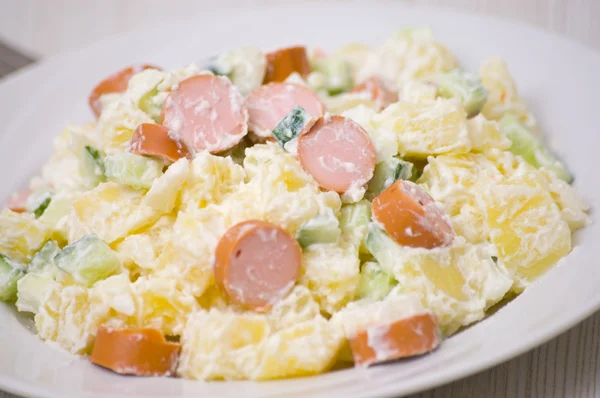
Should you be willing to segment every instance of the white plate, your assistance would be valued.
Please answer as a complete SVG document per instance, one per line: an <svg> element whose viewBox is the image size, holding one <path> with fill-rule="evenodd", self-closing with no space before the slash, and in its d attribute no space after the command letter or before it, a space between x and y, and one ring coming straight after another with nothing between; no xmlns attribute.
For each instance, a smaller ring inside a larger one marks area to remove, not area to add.
<svg viewBox="0 0 600 398"><path fill-rule="evenodd" d="M67 122L82 122L92 118L87 106L87 94L96 81L120 67L137 62L149 62L172 68L216 53L224 48L253 44L268 48L298 43L333 48L347 42L361 41L374 44L381 42L398 27L427 24L434 27L436 35L468 69L477 70L479 62L488 56L499 55L507 60L522 92L538 117L542 128L557 146L576 176L576 184L594 206L600 202L600 187L598 177L599 126L598 94L600 90L600 56L586 48L559 37L512 22L427 8L414 8L399 4L361 6L348 2L269 9L233 10L227 14L199 17L192 21L161 25L149 30L107 39L80 50L54 57L17 74L0 84L0 115L4 128L0 137L2 181L0 197L5 197L36 172L49 155L52 140ZM555 336L600 308L600 270L596 245L600 238L598 223L577 234L575 249L557 268L548 273L516 300L488 319L445 341L440 349L427 356L363 370L342 370L311 378L262 383L242 382L205 383L174 379L119 377L41 342L30 330L32 320L19 316L8 306L0 305L0 388L21 394L45 397L70 397L165 396L176 397L223 396L237 397L256 396L325 396L330 397L395 396L433 387L468 375L513 357Z"/></svg>

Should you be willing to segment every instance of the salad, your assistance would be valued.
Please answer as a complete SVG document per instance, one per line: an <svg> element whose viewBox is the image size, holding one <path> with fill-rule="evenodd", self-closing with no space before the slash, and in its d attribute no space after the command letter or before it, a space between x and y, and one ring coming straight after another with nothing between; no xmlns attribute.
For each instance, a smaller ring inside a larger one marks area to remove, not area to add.
<svg viewBox="0 0 600 398"><path fill-rule="evenodd" d="M115 372L140 376L172 376L201 380L263 380L320 374L338 366L364 366L428 353L443 343L443 339L486 317L492 308L519 294L572 250L572 233L590 223L589 206L570 184L574 177L545 142L503 59L483 60L479 72L466 72L427 27L399 30L377 48L352 43L332 53L296 46L265 52L254 46L228 50L208 60L170 71L151 65L130 66L100 81L88 98L96 120L86 125L68 126L54 141L54 153L27 189L12 195L0 213L0 299L33 316L38 337Z"/></svg>

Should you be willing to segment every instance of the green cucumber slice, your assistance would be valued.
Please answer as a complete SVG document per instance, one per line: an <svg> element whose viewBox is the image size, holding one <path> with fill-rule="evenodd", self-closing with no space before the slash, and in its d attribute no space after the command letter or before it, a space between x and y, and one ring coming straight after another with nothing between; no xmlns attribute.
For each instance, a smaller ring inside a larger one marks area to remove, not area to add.
<svg viewBox="0 0 600 398"><path fill-rule="evenodd" d="M428 80L436 84L439 97L447 98L457 98L461 100L469 118L473 117L480 113L487 101L488 93L478 77L457 69L450 72L434 76Z"/></svg>
<svg viewBox="0 0 600 398"><path fill-rule="evenodd" d="M11 302L15 300L17 296L17 283L25 274L23 265L11 260L7 257L0 254L0 301L6 301Z"/></svg>
<svg viewBox="0 0 600 398"><path fill-rule="evenodd" d="M357 291L357 298L362 299L366 298L374 300L380 300L387 296L388 294L397 283L395 279L382 269L382 267L376 262L367 262L362 265L360 275L360 279Z"/></svg>
<svg viewBox="0 0 600 398"><path fill-rule="evenodd" d="M297 233L297 239L301 247L305 248L310 245L318 243L334 243L338 241L341 233L339 225L339 221L331 209L327 209L330 210L324 214L319 215L305 222L300 228Z"/></svg>
<svg viewBox="0 0 600 398"><path fill-rule="evenodd" d="M302 106L295 106L277 125L272 132L273 136L281 146L285 148L285 144L298 137L302 132L313 124L315 120L313 116L308 113Z"/></svg>
<svg viewBox="0 0 600 398"><path fill-rule="evenodd" d="M369 182L367 188L367 198L374 198L387 188L394 182L399 179L406 180L411 180L413 177L413 164L404 160L394 157L381 162L376 165L372 179Z"/></svg>
<svg viewBox="0 0 600 398"><path fill-rule="evenodd" d="M529 164L536 168L544 168L552 172L561 179L569 183L573 182L573 176L562 162L544 145L543 141L539 138L520 121L518 117L512 114L505 114L499 122L499 124L502 130L512 143L509 149L513 154L520 156Z"/></svg>
<svg viewBox="0 0 600 398"><path fill-rule="evenodd" d="M119 152L115 154L108 156L104 159L105 173L108 180L114 182L130 186L135 189L145 189L150 188L154 180L163 174L164 163L159 160L127 152Z"/></svg>
<svg viewBox="0 0 600 398"><path fill-rule="evenodd" d="M117 254L101 239L95 235L91 234L85 236L80 240L66 247L54 257L55 264L62 270L72 276L75 281L85 286L90 287L98 281L106 278L111 275L121 267L121 264Z"/></svg>

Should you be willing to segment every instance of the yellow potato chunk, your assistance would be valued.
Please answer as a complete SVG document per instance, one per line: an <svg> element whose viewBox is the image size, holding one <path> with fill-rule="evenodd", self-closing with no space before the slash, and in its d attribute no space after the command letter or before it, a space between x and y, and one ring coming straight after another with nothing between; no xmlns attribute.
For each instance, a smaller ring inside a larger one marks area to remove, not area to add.
<svg viewBox="0 0 600 398"><path fill-rule="evenodd" d="M488 91L488 98L482 112L485 117L491 120L499 120L505 114L510 112L516 115L530 128L535 128L536 124L535 119L528 109L524 101L519 94L514 80L510 74L507 64L503 59L496 57L491 57L482 63L480 69L480 78L483 85Z"/></svg>
<svg viewBox="0 0 600 398"><path fill-rule="evenodd" d="M28 262L50 237L50 230L42 223L35 219L34 215L29 213L16 213L10 210L6 209L0 212L0 253L5 255L11 259L21 262Z"/></svg>
<svg viewBox="0 0 600 398"><path fill-rule="evenodd" d="M425 167L422 175L418 181L430 194L435 200L439 202L449 215L456 233L473 243L485 242L490 238L483 210L475 199L480 185L498 181L502 176L491 161L482 155L476 154L465 154L463 155L444 155L429 159L429 164Z"/></svg>
<svg viewBox="0 0 600 398"><path fill-rule="evenodd" d="M396 244L394 255L397 260L392 264L381 264L385 268L390 270L398 281L404 292L419 296L424 306L437 315L442 330L447 334L452 334L462 327L482 319L487 309L502 299L511 286L513 282L498 269L491 257L494 250L489 244L479 245L469 244L458 238L452 246L430 250L418 248L402 247Z"/></svg>
<svg viewBox="0 0 600 398"><path fill-rule="evenodd" d="M380 113L380 128L393 131L398 135L398 150L401 156L406 156L420 158L425 158L430 155L438 155L448 153L467 153L472 149L467 128L465 111L459 102L452 99L436 99L436 101L418 104L401 101L391 105Z"/></svg>
<svg viewBox="0 0 600 398"><path fill-rule="evenodd" d="M150 277L140 277L137 281L132 284L132 287L136 301L136 311L131 318L129 322L139 327L150 328L155 328L167 335L180 335L183 331L187 322L188 317L200 307L193 296L178 288L176 279L161 277L148 276Z"/></svg>
<svg viewBox="0 0 600 398"><path fill-rule="evenodd" d="M498 122L487 120L483 115L479 114L476 117L472 118L467 121L467 127L472 145L472 152L484 152L491 149L497 149L506 150L511 147L511 142L500 129L497 123Z"/></svg>
<svg viewBox="0 0 600 398"><path fill-rule="evenodd" d="M333 314L353 299L359 282L360 274L360 261L358 255L358 247L347 242L341 242L337 244L313 244L303 250L303 261L302 274L300 278L300 283L309 288L324 313Z"/></svg>
<svg viewBox="0 0 600 398"><path fill-rule="evenodd" d="M571 250L571 232L566 222L562 220L560 210L539 180L534 179L533 175L515 176L500 183L488 185L480 197L486 212L486 221L489 227L491 241L497 248L500 266L514 279L513 291L519 292L541 275Z"/></svg>
<svg viewBox="0 0 600 398"><path fill-rule="evenodd" d="M121 239L134 232L153 223L161 215L156 210L142 203L143 192L132 189L116 183L109 182L100 184L92 190L83 193L76 197L73 203L70 217L69 242L71 243L92 232L109 244Z"/></svg>
<svg viewBox="0 0 600 398"><path fill-rule="evenodd" d="M290 377L296 377L322 373L331 367L344 340L343 329L339 323L329 322L320 315L318 306L312 297L309 290L302 286L296 286L286 298L275 304L269 313L261 314L250 312L238 313L229 308L200 311L191 316L182 336L183 347L178 372L183 377L202 380L242 379L263 380Z"/></svg>
<svg viewBox="0 0 600 398"><path fill-rule="evenodd" d="M210 204L216 204L223 200L227 194L236 191L243 182L246 176L243 168L235 163L228 157L221 157L202 152L195 157L191 164L191 172L188 178L188 182L183 189L181 196L185 209L196 208L203 208Z"/></svg>

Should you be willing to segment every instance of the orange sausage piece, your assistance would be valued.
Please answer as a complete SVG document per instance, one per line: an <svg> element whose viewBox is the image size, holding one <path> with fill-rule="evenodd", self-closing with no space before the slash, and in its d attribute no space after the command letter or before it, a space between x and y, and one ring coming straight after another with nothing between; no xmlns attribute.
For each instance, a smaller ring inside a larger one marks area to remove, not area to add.
<svg viewBox="0 0 600 398"><path fill-rule="evenodd" d="M372 178L376 162L375 150L369 136L362 127L351 119L335 115L337 116L326 116L319 119L308 132L299 137L298 146L298 155L300 162L305 170L310 173L322 188L342 193L353 187L359 188L367 183Z"/></svg>
<svg viewBox="0 0 600 398"><path fill-rule="evenodd" d="M180 348L179 344L167 342L161 332L155 329L146 329L124 330L112 329L101 325L98 330L91 358L91 362L120 374L128 374L140 376L170 376L175 374Z"/></svg>
<svg viewBox="0 0 600 398"><path fill-rule="evenodd" d="M158 67L146 64L131 66L119 71L103 80L94 88L90 94L88 101L91 108L96 117L100 116L102 109L102 103L100 102L100 98L103 94L114 93L120 93L126 91L128 83L132 76L146 69L156 69L161 70Z"/></svg>
<svg viewBox="0 0 600 398"><path fill-rule="evenodd" d="M325 108L315 93L307 87L301 85L290 83L270 83L260 87L249 94L246 103L249 113L249 129L257 136L263 138L271 137L271 132L277 125L295 106L301 106L311 115L318 118L324 115Z"/></svg>
<svg viewBox="0 0 600 398"><path fill-rule="evenodd" d="M386 107L390 104L398 101L398 95L387 87L383 81L383 80L376 76L372 76L352 89L351 92L356 93L365 93L382 109Z"/></svg>
<svg viewBox="0 0 600 398"><path fill-rule="evenodd" d="M209 74L200 74L186 79L179 83L178 87L172 90L165 102L163 110L164 114L162 124L170 130L171 137L185 144L190 150L199 152L206 150L212 153L222 152L233 147L247 134L248 112L239 89L232 84L228 78Z"/></svg>
<svg viewBox="0 0 600 398"><path fill-rule="evenodd" d="M401 245L413 247L421 247L429 249L440 246L446 246L452 243L455 233L444 211L437 206L432 198L415 183L403 180L398 180L376 197L372 203L372 212L374 220L381 225L391 238Z"/></svg>
<svg viewBox="0 0 600 398"><path fill-rule="evenodd" d="M256 220L250 220L236 224L225 233L217 245L213 270L217 285L228 295L231 301L257 311L266 311L276 302L285 296L293 287L299 276L301 264L301 250L296 240L284 230L277 226L267 222Z"/></svg>
<svg viewBox="0 0 600 398"><path fill-rule="evenodd" d="M31 194L31 189L26 189L19 192L13 193L5 203L5 207L9 209L14 212L21 213L26 212L26 203L28 199Z"/></svg>
<svg viewBox="0 0 600 398"><path fill-rule="evenodd" d="M372 326L360 331L349 340L355 364L366 366L377 363L402 358L424 354L438 347L440 343L440 335L435 316L429 312L424 312L387 324Z"/></svg>
<svg viewBox="0 0 600 398"><path fill-rule="evenodd" d="M283 82L288 76L294 72L299 73L302 77L306 77L310 72L310 65L307 54L306 48L303 46L294 46L276 50L266 54L267 64L266 73L263 82L265 84L271 82Z"/></svg>
<svg viewBox="0 0 600 398"><path fill-rule="evenodd" d="M155 157L159 158L167 163L172 163L183 157L190 157L189 152L186 146L174 140L169 136L169 132L167 128L160 125L149 123L143 123L137 127L131 140L128 150L135 154Z"/></svg>

